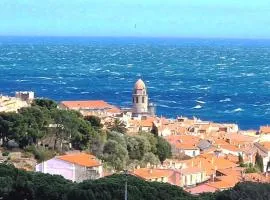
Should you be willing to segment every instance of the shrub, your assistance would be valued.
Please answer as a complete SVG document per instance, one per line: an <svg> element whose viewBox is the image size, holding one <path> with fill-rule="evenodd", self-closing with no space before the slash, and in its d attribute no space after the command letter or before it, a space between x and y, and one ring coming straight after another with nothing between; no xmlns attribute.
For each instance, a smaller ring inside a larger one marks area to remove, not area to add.
<svg viewBox="0 0 270 200"><path fill-rule="evenodd" d="M38 148L37 148L34 146L29 146L25 148L26 152L30 152L34 155L35 159L39 162L44 162L42 161L48 160L54 157L55 156L55 152L42 147Z"/></svg>
<svg viewBox="0 0 270 200"><path fill-rule="evenodd" d="M2 156L8 156L9 154L10 153L6 151L2 153Z"/></svg>

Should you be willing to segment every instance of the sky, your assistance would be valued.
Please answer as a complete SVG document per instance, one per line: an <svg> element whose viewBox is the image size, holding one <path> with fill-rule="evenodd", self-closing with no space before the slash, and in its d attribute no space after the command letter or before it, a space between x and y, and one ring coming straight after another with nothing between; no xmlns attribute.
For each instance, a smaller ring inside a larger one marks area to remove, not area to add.
<svg viewBox="0 0 270 200"><path fill-rule="evenodd" d="M157 37L192 37L211 38L215 37L220 38L270 38L270 0L0 0L0 35L9 36L116 36Z"/></svg>

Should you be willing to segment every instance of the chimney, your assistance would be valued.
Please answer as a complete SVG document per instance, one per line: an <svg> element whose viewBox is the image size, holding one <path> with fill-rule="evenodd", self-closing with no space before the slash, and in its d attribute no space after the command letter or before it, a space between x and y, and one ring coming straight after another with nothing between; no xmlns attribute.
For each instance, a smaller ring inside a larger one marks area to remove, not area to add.
<svg viewBox="0 0 270 200"><path fill-rule="evenodd" d="M153 170L152 172L152 167L150 170L149 168L149 173L152 174Z"/></svg>

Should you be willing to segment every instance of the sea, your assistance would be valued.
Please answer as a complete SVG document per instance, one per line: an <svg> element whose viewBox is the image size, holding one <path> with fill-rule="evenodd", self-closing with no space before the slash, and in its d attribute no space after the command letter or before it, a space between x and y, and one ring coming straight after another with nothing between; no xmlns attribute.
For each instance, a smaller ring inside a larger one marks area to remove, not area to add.
<svg viewBox="0 0 270 200"><path fill-rule="evenodd" d="M15 91L34 91L36 96L53 99L57 101L68 100L103 100L121 107L130 107L133 86L137 79L141 78L145 81L148 91L150 101L156 103L157 115L172 118L179 116L195 117L205 120L226 123L238 123L241 129L257 129L262 125L270 124L270 40L244 39L207 39L185 38L139 38L127 37L123 38L111 37L0 37L0 94L14 96Z"/></svg>

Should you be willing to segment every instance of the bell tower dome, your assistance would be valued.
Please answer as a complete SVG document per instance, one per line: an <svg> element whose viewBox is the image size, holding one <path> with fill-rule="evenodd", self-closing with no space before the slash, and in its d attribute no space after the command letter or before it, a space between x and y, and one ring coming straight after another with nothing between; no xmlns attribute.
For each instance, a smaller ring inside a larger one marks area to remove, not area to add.
<svg viewBox="0 0 270 200"><path fill-rule="evenodd" d="M132 94L133 100L133 109L132 109L134 114L137 114L148 113L148 96L146 87L144 82L140 79L135 83L133 90L133 96Z"/></svg>

